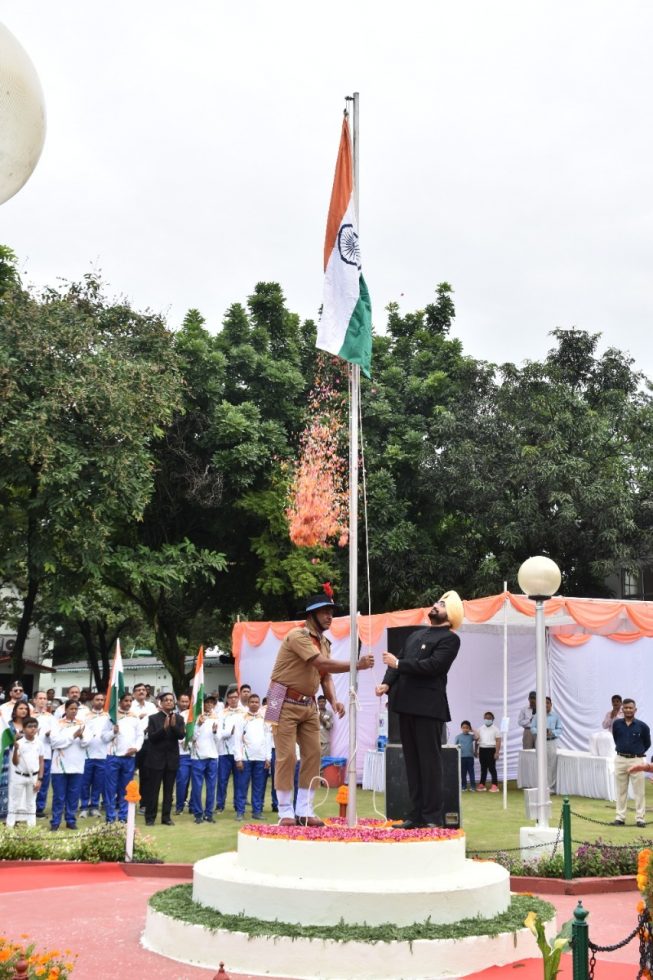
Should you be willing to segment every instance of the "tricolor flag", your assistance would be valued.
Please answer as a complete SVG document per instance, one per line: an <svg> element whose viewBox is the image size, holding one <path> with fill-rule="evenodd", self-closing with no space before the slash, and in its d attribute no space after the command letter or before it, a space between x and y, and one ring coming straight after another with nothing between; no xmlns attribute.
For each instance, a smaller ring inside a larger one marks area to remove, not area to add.
<svg viewBox="0 0 653 980"><path fill-rule="evenodd" d="M318 328L317 346L360 366L366 375L370 377L372 338L371 303L367 287L361 271L361 262L354 197L354 187L351 140L347 116L345 114L335 173L327 224L324 254L325 277L322 313Z"/></svg>
<svg viewBox="0 0 653 980"><path fill-rule="evenodd" d="M188 745L192 739L197 718L202 714L204 703L204 674L203 659L204 653L203 646L200 646L195 666L195 672L193 682L191 703L188 710L188 716L186 724L186 735L185 740Z"/></svg>
<svg viewBox="0 0 653 980"><path fill-rule="evenodd" d="M108 712L113 724L117 724L118 720L118 705L125 692L123 664L119 639L117 639L115 648L110 680L105 701L104 709Z"/></svg>
<svg viewBox="0 0 653 980"><path fill-rule="evenodd" d="M7 721L0 715L0 760L4 752L13 745L15 740L14 735Z"/></svg>

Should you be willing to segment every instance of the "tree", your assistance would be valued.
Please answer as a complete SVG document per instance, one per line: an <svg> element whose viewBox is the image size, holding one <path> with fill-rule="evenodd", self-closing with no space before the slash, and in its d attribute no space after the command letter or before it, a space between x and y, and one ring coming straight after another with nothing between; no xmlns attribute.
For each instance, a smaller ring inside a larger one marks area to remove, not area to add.
<svg viewBox="0 0 653 980"><path fill-rule="evenodd" d="M25 638L34 617L38 594L50 578L70 575L93 579L99 576L116 522L139 521L151 493L153 463L151 443L166 427L178 402L178 378L175 368L171 335L159 316L134 312L125 302L107 302L98 279L88 275L83 282L35 295L16 285L8 287L0 299L0 581L18 587L21 602L12 670L21 673Z"/></svg>

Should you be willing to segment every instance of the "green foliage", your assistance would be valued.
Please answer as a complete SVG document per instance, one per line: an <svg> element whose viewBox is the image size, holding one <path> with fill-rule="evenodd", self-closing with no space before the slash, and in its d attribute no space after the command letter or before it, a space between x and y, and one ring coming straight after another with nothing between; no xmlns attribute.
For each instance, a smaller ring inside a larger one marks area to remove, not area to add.
<svg viewBox="0 0 653 980"><path fill-rule="evenodd" d="M510 907L506 912L489 919L473 918L460 920L450 924L434 924L429 921L408 926L398 926L390 922L379 926L351 925L341 922L335 926L305 926L277 921L266 921L243 915L225 915L192 901L192 885L178 885L155 893L148 901L153 909L174 919L203 926L210 930L222 929L243 932L251 937L260 936L330 940L338 942L357 941L372 943L461 938L469 936L492 936L505 932L513 932L522 928L526 915L533 910L546 922L554 916L555 910L551 904L531 896L512 896Z"/></svg>
<svg viewBox="0 0 653 980"><path fill-rule="evenodd" d="M38 827L30 829L20 825L15 828L0 827L0 860L65 860L95 863L107 861L124 861L125 851L126 827L121 823L110 824L102 823L81 831L53 833L46 833ZM133 861L150 863L160 861L159 853L151 838L135 832Z"/></svg>
<svg viewBox="0 0 653 980"><path fill-rule="evenodd" d="M599 839L581 844L572 855L572 874L574 878L585 877L611 877L636 874L639 851L650 842L640 839L627 845L614 845ZM499 852L495 859L510 871L511 875L527 877L541 877L564 878L564 862L561 852L551 856L544 855L539 860L525 861L506 852Z"/></svg>

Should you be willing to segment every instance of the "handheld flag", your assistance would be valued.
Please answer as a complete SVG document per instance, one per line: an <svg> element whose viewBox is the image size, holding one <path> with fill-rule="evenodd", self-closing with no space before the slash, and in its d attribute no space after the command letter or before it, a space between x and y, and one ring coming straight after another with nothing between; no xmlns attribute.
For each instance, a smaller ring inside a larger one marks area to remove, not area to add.
<svg viewBox="0 0 653 980"><path fill-rule="evenodd" d="M372 332L371 301L362 271L354 194L354 181L351 142L347 114L344 118L327 223L324 253L325 277L322 314L318 327L317 346L360 366L369 378L371 366Z"/></svg>
<svg viewBox="0 0 653 980"><path fill-rule="evenodd" d="M123 664L119 638L116 642L110 680L105 701L104 709L109 715L114 725L118 723L118 710L119 702L125 692L124 675Z"/></svg>
<svg viewBox="0 0 653 980"><path fill-rule="evenodd" d="M195 666L195 672L193 682L191 703L188 712L188 716L186 724L186 734L185 740L188 745L192 739L194 732L197 718L202 714L204 702L204 672L203 661L204 653L203 646L200 646Z"/></svg>
<svg viewBox="0 0 653 980"><path fill-rule="evenodd" d="M5 750L13 746L15 739L14 735L9 725L9 722L4 720L3 716L0 716L0 760Z"/></svg>

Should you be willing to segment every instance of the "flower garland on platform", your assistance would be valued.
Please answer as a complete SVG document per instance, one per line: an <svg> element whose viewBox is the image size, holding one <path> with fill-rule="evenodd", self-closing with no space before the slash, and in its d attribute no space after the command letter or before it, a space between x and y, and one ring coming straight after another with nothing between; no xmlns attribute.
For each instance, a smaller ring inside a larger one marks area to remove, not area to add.
<svg viewBox="0 0 653 980"><path fill-rule="evenodd" d="M651 930L651 910L653 906L653 850L646 848L638 853L637 886L642 896L637 906L637 911L640 918L640 970L636 977L651 980L652 974L651 969L653 965L653 936Z"/></svg>
<svg viewBox="0 0 653 980"><path fill-rule="evenodd" d="M355 827L349 827L345 818L328 818L324 827L318 828L298 825L294 827L249 824L240 829L240 833L254 836L281 839L349 843L393 843L446 841L464 837L464 831L460 829L436 828L418 828L397 833L394 828L396 822L371 819L360 820Z"/></svg>
<svg viewBox="0 0 653 980"><path fill-rule="evenodd" d="M319 371L308 401L309 422L301 437L299 459L291 479L286 513L291 541L297 547L324 548L334 541L344 548L348 541L348 506L347 463L344 450L346 443L345 410L346 402L336 383L326 377L327 371Z"/></svg>

